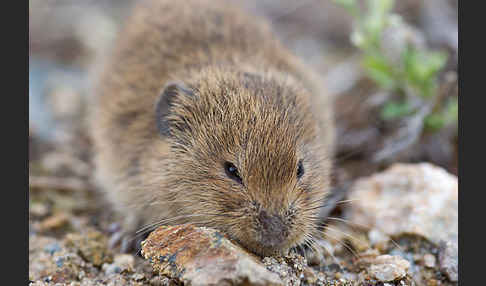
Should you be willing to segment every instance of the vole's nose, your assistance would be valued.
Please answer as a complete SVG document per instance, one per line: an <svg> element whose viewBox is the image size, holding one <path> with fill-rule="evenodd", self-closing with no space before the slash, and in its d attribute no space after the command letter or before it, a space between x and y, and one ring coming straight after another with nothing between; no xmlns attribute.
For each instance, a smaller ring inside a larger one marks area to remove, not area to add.
<svg viewBox="0 0 486 286"><path fill-rule="evenodd" d="M261 236L262 234L261 241L262 245L269 247L274 247L279 245L283 243L288 236L289 233L288 228L280 216L274 215L269 215L266 211L262 210L259 215L258 218L261 224Z"/></svg>

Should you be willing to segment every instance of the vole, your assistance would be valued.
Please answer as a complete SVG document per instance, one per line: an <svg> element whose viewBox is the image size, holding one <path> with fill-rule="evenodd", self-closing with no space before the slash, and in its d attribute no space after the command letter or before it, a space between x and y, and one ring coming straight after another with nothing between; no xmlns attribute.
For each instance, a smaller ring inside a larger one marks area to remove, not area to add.
<svg viewBox="0 0 486 286"><path fill-rule="evenodd" d="M149 0L138 2L115 43L113 50L103 67L96 87L91 119L97 182L108 200L123 218L123 231L125 238L130 238L145 225L192 223L217 229L252 252L261 256L283 254L295 246L309 242L316 233L319 209L325 202L330 186L334 139L332 103L316 76L276 39L267 23L224 1L208 0Z"/></svg>

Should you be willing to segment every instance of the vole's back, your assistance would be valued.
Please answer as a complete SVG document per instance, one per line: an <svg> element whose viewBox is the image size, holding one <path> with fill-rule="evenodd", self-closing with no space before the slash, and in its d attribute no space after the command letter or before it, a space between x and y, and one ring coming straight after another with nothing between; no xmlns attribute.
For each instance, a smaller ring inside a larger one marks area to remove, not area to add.
<svg viewBox="0 0 486 286"><path fill-rule="evenodd" d="M303 82L315 97L311 99L325 134L323 145L330 150L333 142L332 113L327 97L322 92L314 77L275 39L266 23L249 16L223 1L207 0L152 0L138 2L133 14L122 31L111 55L101 74L96 92L97 101L93 109L93 137L98 180L106 191L110 200L123 212L126 206L147 199L136 186L143 186L143 182L150 179L144 171L148 162L156 155L150 152L154 141L164 140L159 134L154 113L156 102L164 85L169 81L182 79L207 66L240 66L252 70L273 70L281 72ZM163 152L155 156L164 158ZM133 194L136 190L139 194Z"/></svg>

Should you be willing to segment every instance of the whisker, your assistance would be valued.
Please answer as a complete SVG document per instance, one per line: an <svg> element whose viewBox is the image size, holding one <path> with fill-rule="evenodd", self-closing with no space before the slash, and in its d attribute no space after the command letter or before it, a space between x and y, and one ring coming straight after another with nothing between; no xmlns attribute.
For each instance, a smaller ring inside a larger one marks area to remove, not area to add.
<svg viewBox="0 0 486 286"><path fill-rule="evenodd" d="M316 240L311 236L313 235L310 235L308 241L309 246L314 252L318 254L320 258L323 258L323 255L321 249L318 249L316 245Z"/></svg>
<svg viewBox="0 0 486 286"><path fill-rule="evenodd" d="M339 221L345 223L349 225L354 225L368 230L371 230L372 228L373 227L362 224L350 221L345 219L334 217L327 217L326 219L334 220ZM398 249L403 250L403 249L392 237L387 235L390 240ZM352 227L354 226L350 226Z"/></svg>
<svg viewBox="0 0 486 286"><path fill-rule="evenodd" d="M348 220L342 218L334 217L327 217L326 219L339 221L342 222L349 224L350 224L366 229L371 229L372 227L362 224L354 222L352 222Z"/></svg>
<svg viewBox="0 0 486 286"><path fill-rule="evenodd" d="M333 252L329 250L327 242L322 239L316 239L315 242L317 244L321 247L328 252L328 253L332 258L334 262L338 265L341 271L342 271L341 263L340 262L333 253Z"/></svg>
<svg viewBox="0 0 486 286"><path fill-rule="evenodd" d="M324 233L325 236L330 238L337 242L339 244L344 247L353 254L356 259L359 259L360 256L357 253L344 243L335 237L331 235L327 234L329 233Z"/></svg>
<svg viewBox="0 0 486 286"><path fill-rule="evenodd" d="M335 203L338 204L352 203L356 201L360 201L362 199L348 199L346 200L342 200Z"/></svg>
<svg viewBox="0 0 486 286"><path fill-rule="evenodd" d="M359 239L355 237L350 234L347 233L334 228L332 228L328 226L324 226L323 228L332 231L334 231L352 239L353 240L355 240L366 245L370 244L361 239Z"/></svg>

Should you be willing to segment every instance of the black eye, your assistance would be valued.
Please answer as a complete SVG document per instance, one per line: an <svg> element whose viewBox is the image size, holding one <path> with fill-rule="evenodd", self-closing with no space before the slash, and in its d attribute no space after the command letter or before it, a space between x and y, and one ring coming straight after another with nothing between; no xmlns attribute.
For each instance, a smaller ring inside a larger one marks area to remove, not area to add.
<svg viewBox="0 0 486 286"><path fill-rule="evenodd" d="M299 179L303 176L304 172L304 169L302 161L303 160L299 161L297 171L297 178Z"/></svg>
<svg viewBox="0 0 486 286"><path fill-rule="evenodd" d="M225 162L224 165L225 171L228 177L232 179L241 184L242 184L242 180L240 176L237 168L233 164L229 162Z"/></svg>

